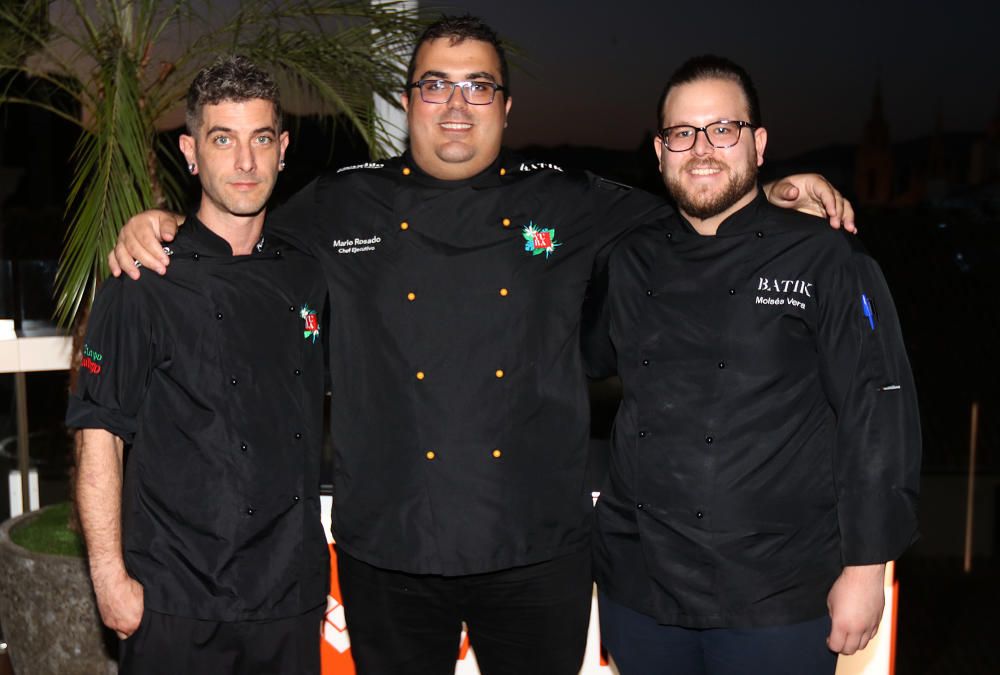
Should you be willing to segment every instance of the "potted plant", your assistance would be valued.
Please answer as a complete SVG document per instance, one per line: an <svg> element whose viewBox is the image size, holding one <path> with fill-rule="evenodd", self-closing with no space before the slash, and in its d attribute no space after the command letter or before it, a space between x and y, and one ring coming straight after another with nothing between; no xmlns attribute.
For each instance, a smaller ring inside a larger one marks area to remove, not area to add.
<svg viewBox="0 0 1000 675"><path fill-rule="evenodd" d="M17 675L98 675L117 673L117 667L114 635L102 626L91 587L83 543L78 533L70 527L70 504L61 503L11 519L0 525L0 611L11 661Z"/></svg>

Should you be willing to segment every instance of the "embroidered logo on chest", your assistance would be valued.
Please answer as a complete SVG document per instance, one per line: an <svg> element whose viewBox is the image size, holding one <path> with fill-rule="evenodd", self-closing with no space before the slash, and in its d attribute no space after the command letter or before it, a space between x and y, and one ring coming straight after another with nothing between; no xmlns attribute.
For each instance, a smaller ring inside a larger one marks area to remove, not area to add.
<svg viewBox="0 0 1000 675"><path fill-rule="evenodd" d="M797 279L784 279L765 277L759 277L756 290L758 294L755 299L756 305L789 306L802 310L806 309L808 301L812 299L813 283Z"/></svg>
<svg viewBox="0 0 1000 675"><path fill-rule="evenodd" d="M541 228L531 222L522 229L522 235L525 241L525 251L530 252L534 257L544 253L547 258L562 244L556 240L556 232L554 228Z"/></svg>
<svg viewBox="0 0 1000 675"><path fill-rule="evenodd" d="M309 308L308 304L304 304L299 313L304 322L304 328L303 335L305 339L311 338L314 344L319 335L320 329L317 312Z"/></svg>

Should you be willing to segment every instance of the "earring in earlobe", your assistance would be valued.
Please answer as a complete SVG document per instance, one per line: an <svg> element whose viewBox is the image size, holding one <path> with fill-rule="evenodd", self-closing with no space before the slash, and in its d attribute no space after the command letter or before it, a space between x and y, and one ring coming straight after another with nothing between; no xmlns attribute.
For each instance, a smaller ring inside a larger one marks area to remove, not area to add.
<svg viewBox="0 0 1000 675"><path fill-rule="evenodd" d="M284 170L286 166L286 163L284 159L280 159L279 162L279 167L278 165L279 171Z"/></svg>
<svg viewBox="0 0 1000 675"><path fill-rule="evenodd" d="M190 174L194 175L196 170L196 164L192 162L187 164L187 168Z"/></svg>

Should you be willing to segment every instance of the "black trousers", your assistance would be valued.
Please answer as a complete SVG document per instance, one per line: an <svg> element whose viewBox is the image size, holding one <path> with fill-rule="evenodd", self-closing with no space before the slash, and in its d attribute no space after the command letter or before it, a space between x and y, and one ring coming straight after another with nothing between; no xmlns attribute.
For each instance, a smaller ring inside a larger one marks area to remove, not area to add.
<svg viewBox="0 0 1000 675"><path fill-rule="evenodd" d="M838 656L827 648L825 640L832 626L829 616L795 624L751 629L693 629L658 624L656 620L609 599L601 592L599 609L602 640L622 675L834 675Z"/></svg>
<svg viewBox="0 0 1000 675"><path fill-rule="evenodd" d="M314 610L297 617L272 620L229 622L208 621L168 615L146 610L137 631L119 643L119 674L125 675L320 675L320 631L325 605Z"/></svg>
<svg viewBox="0 0 1000 675"><path fill-rule="evenodd" d="M589 550L542 563L484 574L449 577L434 575L414 575L373 567L338 550L338 574L352 652L358 675L448 675L454 674L463 620L467 625L470 641L482 675L577 675L584 657L592 594L592 582Z"/></svg>

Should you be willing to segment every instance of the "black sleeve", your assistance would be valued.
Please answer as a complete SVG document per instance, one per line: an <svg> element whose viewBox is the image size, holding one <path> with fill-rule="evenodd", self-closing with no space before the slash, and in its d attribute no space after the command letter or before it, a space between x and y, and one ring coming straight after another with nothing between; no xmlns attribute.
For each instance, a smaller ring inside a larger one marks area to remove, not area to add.
<svg viewBox="0 0 1000 675"><path fill-rule="evenodd" d="M90 313L76 391L69 398L66 419L67 427L105 429L131 444L136 433L138 413L142 405L156 359L151 325L143 300L142 285L149 282L144 279L136 282L122 278L108 280L98 292Z"/></svg>
<svg viewBox="0 0 1000 675"><path fill-rule="evenodd" d="M843 565L872 564L896 559L917 537L917 508L921 454L921 435L916 394L894 304L879 266L852 240L849 249L827 277L819 299L819 334L821 371L828 396L838 417L834 465Z"/></svg>
<svg viewBox="0 0 1000 675"><path fill-rule="evenodd" d="M606 264L611 251L621 236L642 224L665 218L673 213L673 209L663 198L642 190L624 185L590 174L593 215L597 220L597 253L595 257L594 270L595 274L600 274Z"/></svg>
<svg viewBox="0 0 1000 675"><path fill-rule="evenodd" d="M581 329L581 345L586 373L590 378L603 378L617 373L615 353L608 333L609 323L608 293L609 289L608 261L612 251L622 236L641 225L670 215L673 211L671 206L663 199L648 192L617 183L588 173L590 217L595 219L596 249L583 311Z"/></svg>

